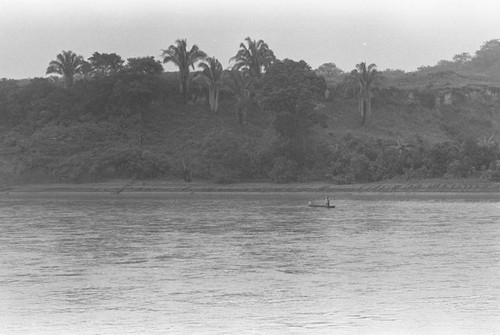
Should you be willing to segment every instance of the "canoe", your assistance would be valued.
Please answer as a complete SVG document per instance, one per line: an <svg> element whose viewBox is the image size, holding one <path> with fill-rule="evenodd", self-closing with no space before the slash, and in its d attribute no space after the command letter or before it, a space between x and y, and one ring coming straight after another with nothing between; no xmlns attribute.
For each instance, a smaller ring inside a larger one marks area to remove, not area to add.
<svg viewBox="0 0 500 335"><path fill-rule="evenodd" d="M308 207L314 207L329 208L335 208L335 205L328 205L330 206L325 205L309 204L308 203Z"/></svg>

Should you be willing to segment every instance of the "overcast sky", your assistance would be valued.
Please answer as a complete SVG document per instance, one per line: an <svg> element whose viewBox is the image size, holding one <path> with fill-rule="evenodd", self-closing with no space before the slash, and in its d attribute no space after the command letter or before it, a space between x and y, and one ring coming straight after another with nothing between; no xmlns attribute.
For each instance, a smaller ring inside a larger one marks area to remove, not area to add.
<svg viewBox="0 0 500 335"><path fill-rule="evenodd" d="M63 50L71 50L87 58L94 52L117 53L124 59L132 57L153 56L160 60L161 49L166 49L179 38L187 38L188 45L196 44L211 56L218 58L225 67L229 66L229 60L237 51L240 43L248 36L254 39L263 39L279 58L303 59L315 68L324 63L333 62L343 70L350 71L360 60L378 64L380 71L388 68L412 71L423 65L433 65L442 59L450 59L456 54L464 52L474 53L485 41L500 38L500 0L411 0L209 0L0 0L0 78L20 78L45 76L45 71L50 61Z"/></svg>

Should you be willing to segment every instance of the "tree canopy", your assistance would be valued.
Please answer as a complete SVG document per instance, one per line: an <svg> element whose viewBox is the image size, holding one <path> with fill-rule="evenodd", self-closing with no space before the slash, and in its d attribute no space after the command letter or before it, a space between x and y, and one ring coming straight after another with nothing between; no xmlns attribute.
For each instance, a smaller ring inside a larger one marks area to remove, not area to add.
<svg viewBox="0 0 500 335"><path fill-rule="evenodd" d="M83 74L86 64L82 56L76 54L70 50L64 51L56 56L56 60L51 61L46 71L46 74L50 74L55 73L63 75L65 87L69 89L73 86L74 78L75 74Z"/></svg>
<svg viewBox="0 0 500 335"><path fill-rule="evenodd" d="M276 59L276 58L273 52L269 47L262 39L257 41L247 37L245 40L247 44L241 43L238 51L236 55L229 60L234 63L233 67L239 70L242 69L249 72L250 75L254 77L260 77L263 71L265 72Z"/></svg>
<svg viewBox="0 0 500 335"><path fill-rule="evenodd" d="M136 74L145 75L158 75L162 73L164 69L160 61L156 61L153 56L144 57L130 58L127 59L127 64L125 68L127 72Z"/></svg>
<svg viewBox="0 0 500 335"><path fill-rule="evenodd" d="M208 56L204 51L200 50L196 44L192 46L190 50L188 50L186 39L177 39L174 45L170 45L168 49L163 50L163 63L173 62L179 69L180 78L180 89L186 103L188 99L189 89L189 76L190 68L194 69L194 64Z"/></svg>
<svg viewBox="0 0 500 335"><path fill-rule="evenodd" d="M91 69L90 74L94 77L104 77L112 75L117 73L123 69L123 64L124 62L121 57L115 53L104 53L94 52L92 56L88 59L90 64Z"/></svg>
<svg viewBox="0 0 500 335"><path fill-rule="evenodd" d="M500 39L494 39L484 43L480 48L480 49L476 51L474 58L472 60L474 65L480 70L486 70L492 67L498 67L500 64Z"/></svg>
<svg viewBox="0 0 500 335"><path fill-rule="evenodd" d="M274 124L275 129L281 136L291 138L304 133L313 123L317 121L314 100L323 96L326 89L325 81L315 73L307 63L303 61L294 61L289 59L281 60L277 60L270 66L260 83L261 104L264 109L276 113Z"/></svg>

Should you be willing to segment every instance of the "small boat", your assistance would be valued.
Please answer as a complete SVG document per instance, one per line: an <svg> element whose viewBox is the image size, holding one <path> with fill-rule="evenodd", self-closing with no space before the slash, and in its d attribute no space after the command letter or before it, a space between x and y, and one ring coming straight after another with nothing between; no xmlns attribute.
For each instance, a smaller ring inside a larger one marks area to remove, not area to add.
<svg viewBox="0 0 500 335"><path fill-rule="evenodd" d="M310 203L309 202L308 207L312 207L327 208L335 208L335 205L318 204L314 204Z"/></svg>

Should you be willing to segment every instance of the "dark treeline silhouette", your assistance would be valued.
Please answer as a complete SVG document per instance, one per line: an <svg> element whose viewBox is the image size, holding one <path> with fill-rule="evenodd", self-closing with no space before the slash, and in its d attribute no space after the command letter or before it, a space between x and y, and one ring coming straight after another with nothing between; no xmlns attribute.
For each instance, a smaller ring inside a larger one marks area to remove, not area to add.
<svg viewBox="0 0 500 335"><path fill-rule="evenodd" d="M397 70L378 71L375 64L358 63L353 71L345 72L329 62L314 70L305 62L288 59L278 60L265 41L246 38L231 60L232 67L224 70L219 60L206 54L196 44L189 47L186 39L180 39L163 51L160 61L151 56L123 59L119 55L95 52L87 60L72 51L63 51L49 64L46 73L58 76L20 81L5 79L0 80L0 177L1 181L28 182L51 181L85 182L118 178L137 179L156 178L209 179L224 183L246 180L267 180L280 183L303 181L329 181L335 183L371 182L401 176L405 178L452 177L456 178L479 177L495 180L500 179L499 150L496 140L499 136L498 95L500 91L500 41L487 41L474 55L460 54L447 61L409 73ZM161 62L176 64L179 72L165 73Z"/></svg>

